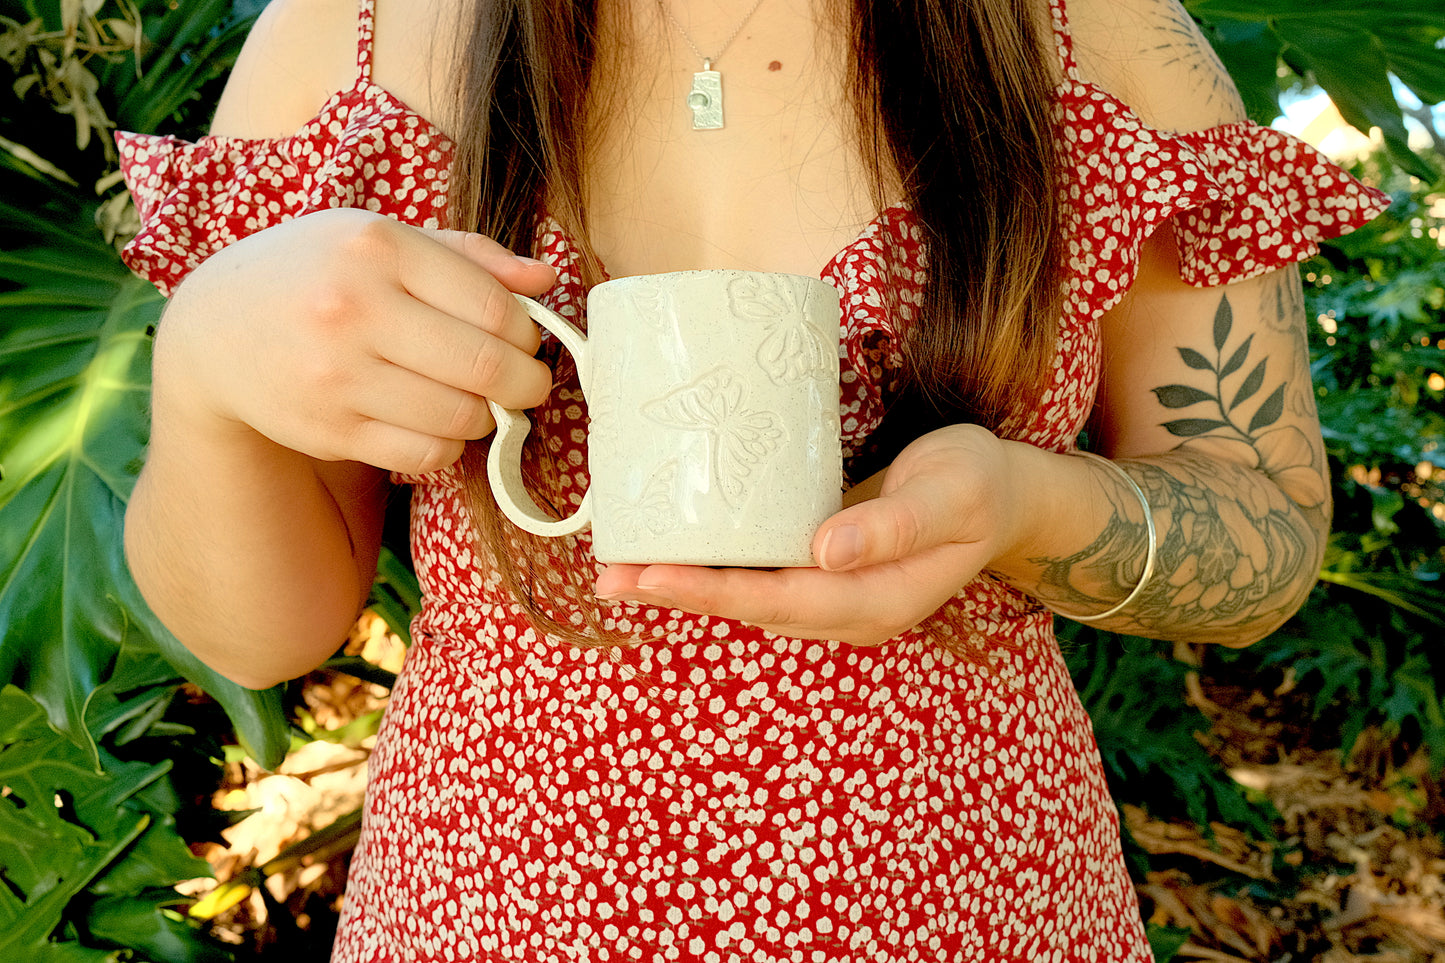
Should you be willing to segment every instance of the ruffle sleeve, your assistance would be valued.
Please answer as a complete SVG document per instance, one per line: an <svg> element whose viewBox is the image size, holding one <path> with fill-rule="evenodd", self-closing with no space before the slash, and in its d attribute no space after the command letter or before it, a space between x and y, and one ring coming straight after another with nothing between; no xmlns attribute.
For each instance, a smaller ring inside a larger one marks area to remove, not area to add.
<svg viewBox="0 0 1445 963"><path fill-rule="evenodd" d="M167 296L196 265L236 240L300 215L332 208L360 208L383 213L418 226L439 227L444 221L450 143L421 117L392 102L379 87L339 94L318 117L290 138L258 139L211 136L192 143L174 137L120 133L116 137L122 172L142 220L142 229L122 253L127 264Z"/></svg>
<svg viewBox="0 0 1445 963"><path fill-rule="evenodd" d="M833 257L820 273L820 278L834 286L841 294L841 422L845 459L860 454L882 418L887 399L895 392L903 363L900 334L910 326L921 304L924 278L921 234L915 215L904 207L889 207L870 223L853 242Z"/></svg>
<svg viewBox="0 0 1445 963"><path fill-rule="evenodd" d="M1086 87L1059 102L1064 115L1058 127L1065 156L1070 275L1073 296L1096 314L1112 306L1133 283L1141 244L1161 223L1171 220L1178 244L1180 277L1198 287L1240 282L1316 254L1321 241L1351 232L1388 208L1388 196L1357 181L1309 145L1286 133L1245 121L1179 134L1150 128L1127 106L1102 91Z"/></svg>
<svg viewBox="0 0 1445 963"><path fill-rule="evenodd" d="M1360 183L1308 144L1281 131L1249 124L1236 124L1178 136L1180 153L1189 152L1207 174L1218 198L1181 211L1174 228L1181 255L1181 273L1186 281L1202 287L1246 279L1317 254L1320 242L1352 232L1388 208L1390 198L1383 192Z"/></svg>

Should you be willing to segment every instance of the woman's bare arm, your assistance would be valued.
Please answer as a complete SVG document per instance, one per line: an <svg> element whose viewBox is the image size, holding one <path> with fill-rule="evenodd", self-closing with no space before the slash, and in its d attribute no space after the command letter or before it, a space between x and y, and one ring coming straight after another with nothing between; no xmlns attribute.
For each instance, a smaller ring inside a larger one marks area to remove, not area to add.
<svg viewBox="0 0 1445 963"><path fill-rule="evenodd" d="M546 367L532 358L538 335L509 292L538 294L553 283L551 268L513 255L480 235L415 229L364 211L338 210L306 215L242 239L206 260L182 283L162 317L156 341L150 449L126 515L126 556L147 601L179 639L216 670L245 686L262 687L301 674L327 658L345 637L373 579L389 469L418 473L443 467L455 460L466 440L484 436L493 427L484 397L525 408L544 398L550 382ZM255 29L218 109L215 132L246 137L281 137L297 129L355 70L356 9L353 0L276 0Z"/></svg>

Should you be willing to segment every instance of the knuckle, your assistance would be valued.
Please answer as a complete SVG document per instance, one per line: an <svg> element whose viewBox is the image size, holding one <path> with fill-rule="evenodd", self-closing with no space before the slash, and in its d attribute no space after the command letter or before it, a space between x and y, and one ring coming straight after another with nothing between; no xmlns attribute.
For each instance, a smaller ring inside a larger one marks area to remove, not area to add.
<svg viewBox="0 0 1445 963"><path fill-rule="evenodd" d="M551 393L553 386L551 369L545 363L533 359L530 363L530 369L533 373L535 381L530 392L527 393L523 403L530 407L534 407L545 402Z"/></svg>
<svg viewBox="0 0 1445 963"><path fill-rule="evenodd" d="M507 346L497 338L486 338L471 360L469 376L472 385L478 394L485 396L493 393L493 389L498 385L505 362Z"/></svg>
<svg viewBox="0 0 1445 963"><path fill-rule="evenodd" d="M889 531L892 544L891 558L902 558L915 553L920 549L926 524L918 505L911 500L903 499L893 499L891 505Z"/></svg>
<svg viewBox="0 0 1445 963"><path fill-rule="evenodd" d="M361 309L361 300L355 289L335 277L320 281L310 288L306 297L305 312L312 325L321 333L334 332L355 322Z"/></svg>
<svg viewBox="0 0 1445 963"><path fill-rule="evenodd" d="M442 469L452 464L460 458L465 444L459 440L428 437L410 457L410 465L407 471L414 474L425 474Z"/></svg>
<svg viewBox="0 0 1445 963"><path fill-rule="evenodd" d="M520 308L511 292L499 284L492 283L486 286L479 308L480 312L480 325L482 329L497 336L507 329L509 320Z"/></svg>
<svg viewBox="0 0 1445 963"><path fill-rule="evenodd" d="M484 399L474 395L464 394L459 398L446 426L446 437L459 439L480 438L489 431L490 415Z"/></svg>
<svg viewBox="0 0 1445 963"><path fill-rule="evenodd" d="M349 229L345 238L338 247L338 253L347 261L380 264L394 264L399 256L404 228L398 223L384 217L371 217L357 220Z"/></svg>

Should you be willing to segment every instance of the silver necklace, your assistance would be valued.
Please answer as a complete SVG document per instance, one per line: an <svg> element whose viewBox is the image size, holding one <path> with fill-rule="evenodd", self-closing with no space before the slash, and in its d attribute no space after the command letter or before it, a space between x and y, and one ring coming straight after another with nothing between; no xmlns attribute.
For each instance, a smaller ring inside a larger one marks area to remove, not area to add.
<svg viewBox="0 0 1445 963"><path fill-rule="evenodd" d="M703 69L694 74L693 81L685 102L693 114L693 130L714 130L724 128L721 74L712 67L728 49L764 0L757 0L740 21L716 54L709 56L703 54L691 37L673 15L664 0L657 0L658 8L683 38L696 56L703 61Z"/></svg>

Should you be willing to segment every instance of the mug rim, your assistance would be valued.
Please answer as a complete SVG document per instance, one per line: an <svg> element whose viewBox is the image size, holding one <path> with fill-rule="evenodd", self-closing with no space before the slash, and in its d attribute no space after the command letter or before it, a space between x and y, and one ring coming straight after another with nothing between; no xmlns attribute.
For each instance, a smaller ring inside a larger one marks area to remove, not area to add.
<svg viewBox="0 0 1445 963"><path fill-rule="evenodd" d="M779 277L799 279L833 288L831 283L815 275L808 275L785 271L774 271L739 268L702 268L675 271L638 273L608 278L594 286L592 290L603 286L617 283L644 279L663 280L699 275L708 275L712 276L729 275L737 276L742 275Z"/></svg>

